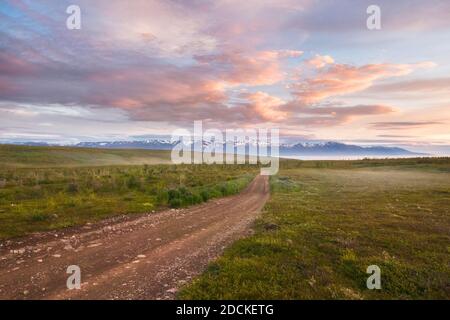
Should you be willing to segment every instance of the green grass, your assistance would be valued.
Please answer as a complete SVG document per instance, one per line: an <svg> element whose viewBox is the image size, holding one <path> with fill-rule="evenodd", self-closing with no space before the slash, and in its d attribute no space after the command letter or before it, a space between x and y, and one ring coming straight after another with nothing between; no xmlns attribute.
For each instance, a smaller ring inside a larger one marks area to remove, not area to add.
<svg viewBox="0 0 450 320"><path fill-rule="evenodd" d="M0 239L22 236L32 232L56 229L95 221L116 215L150 212L167 207L177 208L197 204L213 198L225 196L237 193L247 185L257 173L258 167L246 165L167 165L117 166L83 166L77 167L33 168L14 168L6 167L0 168ZM92 150L94 159L97 150Z"/></svg>
<svg viewBox="0 0 450 320"><path fill-rule="evenodd" d="M38 147L7 145L0 145L0 165L3 167L16 168L31 167L35 168L42 167L62 167L85 166L122 165L159 164L166 164L170 163L170 151L115 149L98 149L84 148L62 147Z"/></svg>
<svg viewBox="0 0 450 320"><path fill-rule="evenodd" d="M376 160L354 161L284 161L279 175L271 179L272 197L255 227L255 234L234 244L195 281L181 290L179 298L190 299L450 299L450 159L435 159ZM366 268L370 265L378 265L381 269L381 290L369 290L366 286Z"/></svg>
<svg viewBox="0 0 450 320"><path fill-rule="evenodd" d="M197 204L213 198L239 193L257 173L258 167L245 165L170 165L170 151L96 149L61 147L37 147L6 145L0 145L0 239L22 236L33 232L57 229L96 221L116 215L150 212L168 207L177 208Z"/></svg>
<svg viewBox="0 0 450 320"><path fill-rule="evenodd" d="M450 160L446 158L430 159L365 160L355 161L308 161L282 160L280 174L271 179L272 197L255 226L256 232L252 237L238 241L200 277L180 292L179 298L194 299L388 299L450 298ZM32 232L49 230L82 224L121 214L143 213L167 207L177 208L236 193L243 189L258 172L258 167L245 165L168 165L169 151L113 150L43 147L0 146L0 239L22 236ZM366 267L374 264L380 266L382 290L371 291L366 288Z"/></svg>

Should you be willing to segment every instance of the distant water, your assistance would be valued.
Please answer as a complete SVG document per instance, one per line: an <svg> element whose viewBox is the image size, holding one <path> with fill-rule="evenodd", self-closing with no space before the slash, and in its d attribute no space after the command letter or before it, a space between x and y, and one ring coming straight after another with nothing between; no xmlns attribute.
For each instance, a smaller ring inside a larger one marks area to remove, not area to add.
<svg viewBox="0 0 450 320"><path fill-rule="evenodd" d="M410 158L433 157L438 157L438 155L425 155L427 156L419 155L391 155L393 156L385 155L376 156L372 155L371 156L347 155L337 155L335 156L331 155L327 155L319 156L321 155L301 156L283 156L283 155L279 157L290 159L303 160L351 160L374 159L391 159Z"/></svg>

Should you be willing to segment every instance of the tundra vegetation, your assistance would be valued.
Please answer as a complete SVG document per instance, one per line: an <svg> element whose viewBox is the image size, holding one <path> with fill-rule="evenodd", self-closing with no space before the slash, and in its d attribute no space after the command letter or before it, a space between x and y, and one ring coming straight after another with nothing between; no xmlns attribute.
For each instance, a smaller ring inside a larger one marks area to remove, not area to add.
<svg viewBox="0 0 450 320"><path fill-rule="evenodd" d="M224 255L210 265L206 272L180 291L179 297L187 299L418 299L448 299L450 295L450 158L405 159L344 161L310 161L282 160L279 175L271 177L271 198L255 225L255 232L252 236L238 241L225 251ZM259 171L259 167L243 165L168 165L170 152L141 150L115 150L0 146L0 239L22 236L32 232L48 230L77 225L121 214L149 213L159 209L183 207L241 191ZM367 269L372 264L381 268L381 290L370 290L366 287Z"/></svg>
<svg viewBox="0 0 450 320"><path fill-rule="evenodd" d="M166 152L142 150L110 150L0 146L0 239L21 236L32 232L49 230L82 224L121 214L146 213L167 208L178 208L201 203L213 198L226 196L240 192L253 178L258 172L257 166L241 165L170 165L163 164L145 165L102 165L106 162L121 163L141 161L155 163L168 161L170 153Z"/></svg>
<svg viewBox="0 0 450 320"><path fill-rule="evenodd" d="M450 158L426 159L339 161L283 161L279 175L271 178L272 197L255 226L256 231L253 236L239 241L226 250L224 256L212 263L204 274L181 290L178 298L189 299L450 299ZM369 265L378 265L381 270L381 290L369 290L365 284L369 275L366 271Z"/></svg>

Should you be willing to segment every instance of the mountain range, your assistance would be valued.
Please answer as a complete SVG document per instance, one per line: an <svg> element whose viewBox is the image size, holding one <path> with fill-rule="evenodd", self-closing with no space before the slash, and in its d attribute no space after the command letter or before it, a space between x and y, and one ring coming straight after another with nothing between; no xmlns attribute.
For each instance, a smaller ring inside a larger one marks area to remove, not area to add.
<svg viewBox="0 0 450 320"><path fill-rule="evenodd" d="M398 147L372 146L361 146L329 141L330 142L302 142L291 144L279 144L279 156L291 157L302 156L354 156L362 157L403 156L423 156L427 154L414 152ZM87 148L122 149L136 149L159 150L173 150L171 149L181 141L172 142L168 139L149 139L145 140L89 142L82 142L70 146L74 147ZM193 144L193 148L196 152L212 144L208 141L198 141ZM56 145L43 142L22 142L16 144L32 146L54 146ZM245 145L246 141L237 141L234 146ZM220 150L220 144L225 151L225 145L216 143L216 150ZM250 142L255 149L258 142ZM245 151L248 152L248 144Z"/></svg>
<svg viewBox="0 0 450 320"><path fill-rule="evenodd" d="M329 141L331 142L303 142L291 144L280 144L279 149L280 156L368 156L405 156L424 155L426 154L412 152L402 148L396 147L374 146L361 146ZM86 142L82 142L75 145L77 147L96 148L131 149L170 150L180 141L171 142L169 139L149 139L147 140L122 141ZM203 141L203 143L196 143L193 149L197 151L204 147L210 145L212 142ZM245 142L236 142L234 145L245 144ZM251 142L255 147L257 142Z"/></svg>

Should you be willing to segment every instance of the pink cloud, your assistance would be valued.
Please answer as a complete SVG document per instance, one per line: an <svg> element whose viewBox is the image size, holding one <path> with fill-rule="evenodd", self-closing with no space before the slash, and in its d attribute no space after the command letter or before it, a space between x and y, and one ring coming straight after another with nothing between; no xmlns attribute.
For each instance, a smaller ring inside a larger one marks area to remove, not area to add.
<svg viewBox="0 0 450 320"><path fill-rule="evenodd" d="M5 95L16 93L18 90L18 88L14 86L14 85L10 83L5 79L0 78L0 94Z"/></svg>
<svg viewBox="0 0 450 320"><path fill-rule="evenodd" d="M303 51L295 50L280 50L278 51L277 52L279 57L282 58L297 58L303 55L304 52Z"/></svg>
<svg viewBox="0 0 450 320"><path fill-rule="evenodd" d="M304 63L312 68L313 76L297 79L286 91L285 86L294 63L304 52L297 49L304 44L310 48L313 43L304 43L311 35L305 35L293 27L292 20L319 23L327 28L335 21L346 24L347 20L336 14L337 9L345 11L355 4L347 1L348 6L325 7L328 15L315 15L322 5L312 0L264 0L172 1L138 0L131 3L80 0L81 7L90 9L84 20L84 26L89 26L89 32L69 33L54 22L65 19L64 10L56 20L53 7L44 22L26 10L25 16L49 30L49 39L34 30L28 30L31 21L24 21L22 30L11 32L0 56L0 98L6 101L25 102L39 106L55 104L102 108L115 107L135 121L157 121L180 125L200 120L227 125L237 124L243 126L264 123L277 123L281 126L331 126L349 122L362 117L383 115L394 112L394 108L367 101L360 105L324 105L327 98L350 94L371 88L380 80L407 75L419 68L432 67L432 63L410 64L383 63L354 66L336 63L330 55L316 55ZM21 31L33 40L25 41L26 37L14 37ZM237 89L245 89L247 93L236 98ZM330 50L323 44L313 50ZM408 84L401 87L415 89L417 85ZM331 17L322 21L317 17ZM17 26L18 22L12 21L11 26ZM335 44L343 38L334 38ZM447 82L441 82L441 90ZM362 25L365 32L365 20Z"/></svg>
<svg viewBox="0 0 450 320"><path fill-rule="evenodd" d="M111 71L105 71L91 75L89 79L94 85L90 93L86 98L88 103L99 105L112 106L125 109L132 110L143 108L149 109L149 115L153 107L164 106L166 111L170 112L169 107L178 105L188 109L198 104L215 103L225 102L226 98L220 81L211 76L206 76L202 69L192 68L176 68L169 66L156 69L134 69Z"/></svg>
<svg viewBox="0 0 450 320"><path fill-rule="evenodd" d="M393 107L385 105L366 105L344 106L337 105L315 106L303 103L297 100L292 100L287 102L277 97L258 91L260 92L243 94L240 96L248 102L230 109L230 112L237 112L244 116L244 121L255 123L262 123L266 122L282 124L288 126L292 125L313 126L331 126L348 123L357 118L378 115L383 115L395 112Z"/></svg>
<svg viewBox="0 0 450 320"><path fill-rule="evenodd" d="M37 71L37 67L36 67L28 62L10 54L0 52L0 76L19 76L28 75L33 73Z"/></svg>
<svg viewBox="0 0 450 320"><path fill-rule="evenodd" d="M437 121L393 121L389 122L378 122L370 124L376 129L383 130L409 130L413 128L419 128L438 125L441 125L445 122Z"/></svg>
<svg viewBox="0 0 450 320"><path fill-rule="evenodd" d="M303 125L316 126L332 126L351 122L357 118L369 116L383 115L395 112L393 107L385 105L366 105L344 106L336 106L332 105L326 106L316 106L306 105L294 100L286 104L282 109L288 111L293 119L290 123L295 123Z"/></svg>
<svg viewBox="0 0 450 320"><path fill-rule="evenodd" d="M373 86L370 90L372 92L381 92L400 93L409 92L413 93L422 92L450 92L450 78L433 78L429 79L417 79L413 80L401 81L385 84L381 84Z"/></svg>
<svg viewBox="0 0 450 320"><path fill-rule="evenodd" d="M219 77L230 84L235 85L269 85L281 81L284 77L279 65L279 56L284 54L276 51L262 51L251 53L246 53L236 50L231 50L215 55L211 55L197 56L196 58L200 63L208 65L212 70L219 70Z"/></svg>
<svg viewBox="0 0 450 320"><path fill-rule="evenodd" d="M321 56L323 55L316 55L315 57L310 59L306 61L306 64L310 65L318 69L320 69L324 67L329 64L333 64L334 62L334 60L331 56L327 55Z"/></svg>
<svg viewBox="0 0 450 320"><path fill-rule="evenodd" d="M262 121L275 122L279 122L284 120L288 117L288 112L279 109L284 105L285 101L277 97L270 96L268 93L260 92L242 95L249 101L249 105L252 111L260 117Z"/></svg>
<svg viewBox="0 0 450 320"><path fill-rule="evenodd" d="M402 76L409 74L415 70L421 68L429 68L436 65L431 62L425 62L416 64L392 64L388 63L380 64L369 64L358 67L345 64L333 64L326 68L319 69L317 74L312 78L307 79L299 83L293 84L291 87L293 95L297 98L307 103L312 103L320 101L330 97L353 93L364 90L372 86L375 81L387 78Z"/></svg>

